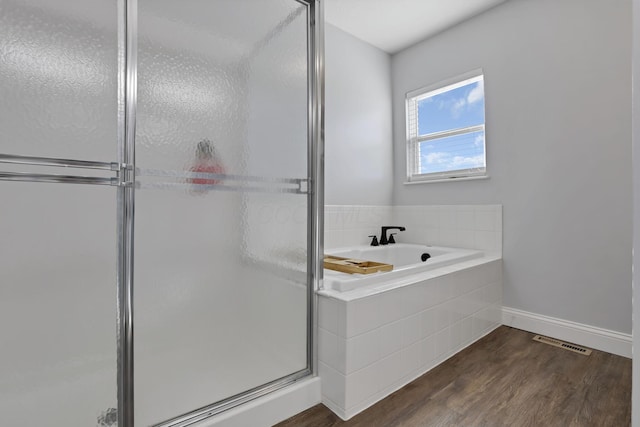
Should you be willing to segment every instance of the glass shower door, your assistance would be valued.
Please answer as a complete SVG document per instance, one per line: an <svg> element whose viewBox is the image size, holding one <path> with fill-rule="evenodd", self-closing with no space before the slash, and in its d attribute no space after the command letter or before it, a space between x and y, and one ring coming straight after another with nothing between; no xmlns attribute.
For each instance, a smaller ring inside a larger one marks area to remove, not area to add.
<svg viewBox="0 0 640 427"><path fill-rule="evenodd" d="M199 409L226 403L260 387L308 372L309 284L308 261L309 212L308 153L308 6L295 0L229 0L209 1L139 0L137 8L137 74L135 272L135 377L136 425L166 424L197 415Z"/></svg>
<svg viewBox="0 0 640 427"><path fill-rule="evenodd" d="M13 427L52 426L115 426L117 405L116 320L116 247L116 188L110 186L115 175L109 163L117 159L117 19L115 2L76 0L2 0L0 4L0 192L2 199L0 214L0 425Z"/></svg>

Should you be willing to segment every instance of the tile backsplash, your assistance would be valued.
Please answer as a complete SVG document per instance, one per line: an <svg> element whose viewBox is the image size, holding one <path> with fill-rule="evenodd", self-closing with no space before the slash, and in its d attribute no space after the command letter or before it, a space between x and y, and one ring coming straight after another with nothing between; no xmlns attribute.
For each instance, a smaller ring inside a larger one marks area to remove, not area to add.
<svg viewBox="0 0 640 427"><path fill-rule="evenodd" d="M343 246L368 245L371 241L370 235L380 236L380 227L384 225L406 226L406 231L396 234L396 241L402 243L418 243L431 245L478 249L493 252L502 253L502 205L427 205L405 206L374 206L329 205L325 207L325 248L329 249Z"/></svg>
<svg viewBox="0 0 640 427"><path fill-rule="evenodd" d="M393 225L393 207L389 206L364 206L342 205L329 205L325 207L325 248L333 248L345 246L366 245L371 242L371 238L367 236L376 234L379 238L380 231L380 227L384 225Z"/></svg>

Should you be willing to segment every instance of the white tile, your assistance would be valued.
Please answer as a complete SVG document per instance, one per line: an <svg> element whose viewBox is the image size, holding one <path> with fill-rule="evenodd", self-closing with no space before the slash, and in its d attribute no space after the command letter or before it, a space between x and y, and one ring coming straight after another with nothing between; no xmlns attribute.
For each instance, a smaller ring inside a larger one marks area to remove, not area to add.
<svg viewBox="0 0 640 427"><path fill-rule="evenodd" d="M461 270L457 272L451 276L452 280L456 280L464 288L464 283L473 283L475 288L476 287L475 283L478 283L476 267L472 268Z"/></svg>
<svg viewBox="0 0 640 427"><path fill-rule="evenodd" d="M393 212L393 223L409 228L413 228L417 222L415 219L415 213L411 206L395 206Z"/></svg>
<svg viewBox="0 0 640 427"><path fill-rule="evenodd" d="M367 206L365 207L360 207L358 216L359 220L358 227L380 227L390 220L391 207L385 206Z"/></svg>
<svg viewBox="0 0 640 427"><path fill-rule="evenodd" d="M322 328L318 328L318 357L320 361L333 368L338 370L338 336Z"/></svg>
<svg viewBox="0 0 640 427"><path fill-rule="evenodd" d="M403 243L426 244L426 230L422 227L418 225L409 228L407 226L407 230L400 235L396 237L396 242Z"/></svg>
<svg viewBox="0 0 640 427"><path fill-rule="evenodd" d="M425 294L427 286L424 281L420 283L404 287L403 298L404 298L403 305L405 308L405 313L409 315L417 313L421 311L427 307L427 303L425 298Z"/></svg>
<svg viewBox="0 0 640 427"><path fill-rule="evenodd" d="M471 302L471 297L469 293L466 293L459 297L459 308L461 315L462 318L470 316L474 312L473 308L473 304Z"/></svg>
<svg viewBox="0 0 640 427"><path fill-rule="evenodd" d="M403 343L403 336L402 332L403 328L403 319L398 321L381 326L379 330L379 353L381 358L384 358L402 349Z"/></svg>
<svg viewBox="0 0 640 427"><path fill-rule="evenodd" d="M462 322L458 321L459 322L454 323L450 329L451 333L451 348L453 349L459 349L462 343Z"/></svg>
<svg viewBox="0 0 640 427"><path fill-rule="evenodd" d="M449 287L451 294L450 293L451 298L455 298L460 296L463 292L463 285L462 281L456 280L450 280Z"/></svg>
<svg viewBox="0 0 640 427"><path fill-rule="evenodd" d="M350 229L345 230L345 234L344 239L348 239L350 243L346 246L368 246L370 243L372 238L367 237L370 235L375 234L371 228L361 227Z"/></svg>
<svg viewBox="0 0 640 427"><path fill-rule="evenodd" d="M420 328L421 328L421 314L416 314L402 320L402 326L403 346L406 347L420 340L421 336Z"/></svg>
<svg viewBox="0 0 640 427"><path fill-rule="evenodd" d="M451 340L449 328L446 328L435 334L436 356L440 357L445 354L449 351L451 347L450 340Z"/></svg>
<svg viewBox="0 0 640 427"><path fill-rule="evenodd" d="M337 336L344 338L347 336L347 313L348 303L344 301L339 301L338 308L338 313Z"/></svg>
<svg viewBox="0 0 640 427"><path fill-rule="evenodd" d="M459 208L456 213L456 228L459 230L474 230L475 226L475 213L473 208Z"/></svg>
<svg viewBox="0 0 640 427"><path fill-rule="evenodd" d="M468 294L469 298L469 302L471 310L471 312L474 316L482 307L481 298L481 291L480 289L476 289Z"/></svg>
<svg viewBox="0 0 640 427"><path fill-rule="evenodd" d="M430 308L420 313L421 319L421 339L431 335L437 331L437 327L436 312L435 308Z"/></svg>
<svg viewBox="0 0 640 427"><path fill-rule="evenodd" d="M447 300L449 294L445 277L438 277L433 279L430 286L431 290L429 293L432 297L433 305L438 305Z"/></svg>
<svg viewBox="0 0 640 427"><path fill-rule="evenodd" d="M490 285L486 285L481 288L481 295L480 293L481 299L481 303L484 307L488 306L491 302L490 287Z"/></svg>
<svg viewBox="0 0 640 427"><path fill-rule="evenodd" d="M422 206L424 207L419 207L420 223L426 228L435 229L439 228L439 211L435 208L427 206Z"/></svg>
<svg viewBox="0 0 640 427"><path fill-rule="evenodd" d="M379 302L378 306L379 312L379 320L380 322L378 326L399 320L406 316L404 304L404 296L406 291L401 288L388 292L384 292L375 296Z"/></svg>
<svg viewBox="0 0 640 427"><path fill-rule="evenodd" d="M450 322L451 324L455 323L459 321L463 318L463 307L461 303L462 299L459 297L449 301L449 302Z"/></svg>
<svg viewBox="0 0 640 427"><path fill-rule="evenodd" d="M440 239L440 232L439 228L425 228L425 239L423 243L425 244L434 245L439 244L437 243Z"/></svg>
<svg viewBox="0 0 640 427"><path fill-rule="evenodd" d="M370 214L371 224L379 227L383 225L397 225L393 223L394 206L372 206L373 213Z"/></svg>
<svg viewBox="0 0 640 427"><path fill-rule="evenodd" d="M474 229L484 231L495 231L496 219L496 214L494 209L488 209L481 207L476 209L475 216L475 225Z"/></svg>
<svg viewBox="0 0 640 427"><path fill-rule="evenodd" d="M342 224L339 223L338 218L336 211L332 210L325 209L324 221L325 235L326 238L326 231L332 230L331 231L340 229Z"/></svg>
<svg viewBox="0 0 640 427"><path fill-rule="evenodd" d="M403 376L406 376L416 372L421 367L422 355L422 341L418 341L402 350L402 365L404 369Z"/></svg>
<svg viewBox="0 0 640 427"><path fill-rule="evenodd" d="M344 246L342 238L342 234L343 234L341 230L330 230L326 229L324 235L324 242L325 252L330 249L337 248Z"/></svg>
<svg viewBox="0 0 640 427"><path fill-rule="evenodd" d="M461 288L461 294L465 295L471 292L477 288L475 281L471 280L464 280L464 278L462 275L458 275L457 280Z"/></svg>
<svg viewBox="0 0 640 427"><path fill-rule="evenodd" d="M379 362L374 365L377 368L380 388L383 389L387 387L401 379L403 370L402 365L402 351L399 351L379 361Z"/></svg>
<svg viewBox="0 0 640 427"><path fill-rule="evenodd" d="M458 239L457 230L453 228L441 228L439 231L439 241L438 245L452 247L456 247L458 242L457 239Z"/></svg>
<svg viewBox="0 0 640 427"><path fill-rule="evenodd" d="M334 206L330 211L326 211L326 215L328 215L329 224L331 229L338 230L342 230L350 225L347 220L348 218L348 211L343 207Z"/></svg>
<svg viewBox="0 0 640 427"><path fill-rule="evenodd" d="M439 210L439 229L456 229L457 223L457 216L455 207L451 206L442 206Z"/></svg>
<svg viewBox="0 0 640 427"><path fill-rule="evenodd" d="M492 304L489 308L489 321L492 327L495 326L499 325L501 323L502 311L502 305L500 304Z"/></svg>
<svg viewBox="0 0 640 427"><path fill-rule="evenodd" d="M380 358L379 351L379 332L377 329L372 331L356 336L346 340L346 360L345 373L348 375L369 365L375 362Z"/></svg>
<svg viewBox="0 0 640 427"><path fill-rule="evenodd" d="M453 297L455 286L453 285L454 281L459 280L460 276L460 272L455 274L449 274L442 276L438 278L438 287L439 297L440 301L447 301Z"/></svg>
<svg viewBox="0 0 640 427"><path fill-rule="evenodd" d="M501 301L501 287L499 283L492 283L487 286L487 300L489 305L493 305L496 304Z"/></svg>
<svg viewBox="0 0 640 427"><path fill-rule="evenodd" d="M442 302L439 298L438 293L438 284L439 280L436 278L431 278L433 279L426 280L422 286L423 292L422 299L424 303L424 309L429 308Z"/></svg>
<svg viewBox="0 0 640 427"><path fill-rule="evenodd" d="M435 359L436 355L436 335L432 335L420 341L422 350L421 355L421 365L424 367L432 364Z"/></svg>
<svg viewBox="0 0 640 427"><path fill-rule="evenodd" d="M481 333L483 330L483 324L482 320L479 316L479 312L475 313L472 317L471 315L472 323L472 339L476 339L480 337Z"/></svg>
<svg viewBox="0 0 640 427"><path fill-rule="evenodd" d="M502 300L502 288L501 283L492 283L489 287L489 302L493 304L500 304Z"/></svg>
<svg viewBox="0 0 640 427"><path fill-rule="evenodd" d="M347 339L339 336L337 338L336 361L334 368L340 373L346 375L347 348L346 347Z"/></svg>
<svg viewBox="0 0 640 427"><path fill-rule="evenodd" d="M449 326L450 319L449 318L449 313L447 303L443 303L434 307L433 310L435 311L436 329L438 332Z"/></svg>
<svg viewBox="0 0 640 427"><path fill-rule="evenodd" d="M476 248L485 251L494 251L498 250L497 245L497 233L492 231L478 230L474 231L475 237L475 242Z"/></svg>
<svg viewBox="0 0 640 427"><path fill-rule="evenodd" d="M472 249L477 247L475 240L475 232L472 230L457 230L456 247L465 248L470 248Z"/></svg>
<svg viewBox="0 0 640 427"><path fill-rule="evenodd" d="M345 400L345 392L346 378L342 375L332 368L320 362L318 365L318 372L321 379L321 393L333 402L346 409Z"/></svg>
<svg viewBox="0 0 640 427"><path fill-rule="evenodd" d="M502 262L500 259L489 264L489 268L491 273L488 279L489 283L502 283Z"/></svg>
<svg viewBox="0 0 640 427"><path fill-rule="evenodd" d="M338 334L338 303L335 299L322 296L319 296L318 309L318 326L334 334Z"/></svg>
<svg viewBox="0 0 640 427"><path fill-rule="evenodd" d="M377 296L371 296L348 302L346 312L345 337L349 338L374 329L378 327L380 308L380 298Z"/></svg>
<svg viewBox="0 0 640 427"><path fill-rule="evenodd" d="M491 264L485 264L477 266L473 270L474 274L472 275L474 276L472 280L476 282L481 286L485 286L494 281L493 278L495 275L495 267ZM471 277L466 280L471 280Z"/></svg>
<svg viewBox="0 0 640 427"><path fill-rule="evenodd" d="M351 374L346 376L345 407L348 409L364 400L378 391L380 387L379 381L379 377L376 364L364 368Z"/></svg>
<svg viewBox="0 0 640 427"><path fill-rule="evenodd" d="M480 330L481 328L481 333L483 333L488 329L489 329L491 325L490 314L490 308L488 307L484 307L480 312L479 317L481 321Z"/></svg>
<svg viewBox="0 0 640 427"><path fill-rule="evenodd" d="M461 338L462 342L464 345L469 344L472 340L472 320L470 316L469 317L465 317L462 321Z"/></svg>

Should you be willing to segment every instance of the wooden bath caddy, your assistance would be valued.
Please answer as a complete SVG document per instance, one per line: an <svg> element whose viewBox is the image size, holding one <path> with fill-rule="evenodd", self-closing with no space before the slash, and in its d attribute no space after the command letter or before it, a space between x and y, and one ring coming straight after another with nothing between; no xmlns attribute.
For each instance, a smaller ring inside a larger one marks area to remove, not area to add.
<svg viewBox="0 0 640 427"><path fill-rule="evenodd" d="M393 265L370 261L326 255L324 256L324 268L351 274L355 273L362 274L368 274L393 270Z"/></svg>

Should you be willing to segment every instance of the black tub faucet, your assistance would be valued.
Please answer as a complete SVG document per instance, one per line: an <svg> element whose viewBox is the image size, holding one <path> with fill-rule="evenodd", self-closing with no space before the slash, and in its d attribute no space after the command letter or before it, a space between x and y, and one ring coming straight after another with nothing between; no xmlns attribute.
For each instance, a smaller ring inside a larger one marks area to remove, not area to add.
<svg viewBox="0 0 640 427"><path fill-rule="evenodd" d="M387 230L396 229L400 231L405 231L405 227L399 226L382 226L381 229L381 237L379 243L381 245L386 245L390 243L389 239L387 237Z"/></svg>

